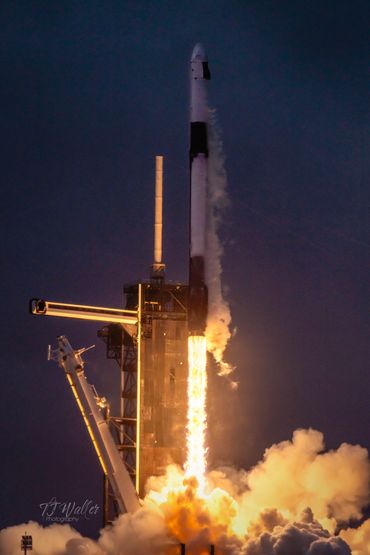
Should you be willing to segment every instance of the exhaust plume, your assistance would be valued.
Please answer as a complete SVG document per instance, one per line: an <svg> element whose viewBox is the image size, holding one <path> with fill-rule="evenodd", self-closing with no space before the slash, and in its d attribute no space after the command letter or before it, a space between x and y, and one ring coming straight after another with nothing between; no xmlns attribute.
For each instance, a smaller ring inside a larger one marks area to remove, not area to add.
<svg viewBox="0 0 370 555"><path fill-rule="evenodd" d="M351 531L342 532L340 538L334 534L338 524L362 517L361 509L369 502L370 465L367 450L357 445L342 444L337 450L324 452L323 435L318 431L310 429L294 431L292 440L279 443L266 450L262 461L248 472L231 468L223 468L209 473L207 478L208 488L203 496L195 496L191 485L182 483L182 472L171 467L165 479L152 478L148 485L151 489L147 497L163 510L169 531L185 543L200 547L206 543L215 543L224 555L275 555L329 553L348 554L350 551L345 540L361 542L364 535Z"/></svg>
<svg viewBox="0 0 370 555"><path fill-rule="evenodd" d="M207 451L205 441L205 434L207 425L206 410L206 399L207 381L206 362L207 358L206 339L204 336L189 336L188 341L188 402L187 435L187 459L185 465L186 476L197 480L200 490L203 491L205 483L205 475L207 463L206 459Z"/></svg>
<svg viewBox="0 0 370 555"><path fill-rule="evenodd" d="M370 520L365 521L358 529L348 528L336 533L338 526L343 527L362 516L362 509L370 500L369 482L370 468L367 450L358 445L341 444L337 450L324 451L323 435L318 430L296 430L291 440L278 443L266 450L262 460L250 471L222 468L208 473L204 492L200 493L196 482L186 478L184 471L176 466L168 467L165 476L149 478L143 508L133 515L123 514L111 526L103 529L97 542L84 538L69 526L55 525L45 528L36 523L10 527L0 533L0 555L18 555L20 538L26 529L34 536L34 555L148 555L179 555L179 542L186 543L187 555L204 555L209 552L209 545L214 543L217 555L348 555L369 555Z"/></svg>
<svg viewBox="0 0 370 555"><path fill-rule="evenodd" d="M206 269L206 281L208 288L208 312L206 334L208 351L212 353L219 369L219 375L227 376L235 369L223 359L224 352L232 334L230 329L231 323L231 316L230 307L224 296L221 283L222 269L221 260L223 253L223 246L219 234L219 229L222 219L222 212L230 203L227 192L227 179L224 164L224 157L220 132L217 125L215 111L209 110L209 122L208 129L209 133L208 182L207 246L205 263ZM235 386L236 382L230 382Z"/></svg>

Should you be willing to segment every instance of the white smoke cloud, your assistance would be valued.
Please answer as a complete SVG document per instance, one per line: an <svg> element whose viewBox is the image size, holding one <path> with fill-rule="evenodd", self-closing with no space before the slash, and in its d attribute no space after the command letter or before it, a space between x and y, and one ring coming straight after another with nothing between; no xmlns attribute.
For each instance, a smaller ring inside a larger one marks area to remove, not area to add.
<svg viewBox="0 0 370 555"><path fill-rule="evenodd" d="M236 544L232 545L225 543L224 549L227 555L337 555L350 555L351 551L348 545L341 538L331 535L314 518L310 509L306 509L302 514L301 519L295 522L282 524L272 524L276 515L272 518L270 526L262 531L257 537L251 538L241 545ZM268 510L265 514L265 520L269 515Z"/></svg>
<svg viewBox="0 0 370 555"><path fill-rule="evenodd" d="M145 507L133 515L126 514L119 517L112 524L101 531L98 542L83 537L68 525L54 524L44 527L35 522L10 527L0 531L0 555L19 555L21 537L26 531L33 536L33 555L160 555L164 554L167 545L174 541L167 536L163 515L153 507L149 509Z"/></svg>
<svg viewBox="0 0 370 555"><path fill-rule="evenodd" d="M31 521L26 524L17 525L3 529L0 533L0 555L20 555L21 536L26 533L33 536L34 555L63 555L67 554L66 547L70 540L78 539L82 539L81 535L75 530L68 525L53 524L45 528L36 522Z"/></svg>
<svg viewBox="0 0 370 555"><path fill-rule="evenodd" d="M241 500L242 514L250 514L262 507L275 507L296 518L308 505L313 511L316 518L325 522L326 527L330 525L330 518L338 522L361 517L361 510L369 501L369 490L370 468L367 450L357 445L342 444L338 449L324 452L323 433L311 429L307 430L296 430L291 441L284 441L273 446L266 450L263 460L246 475L246 484L249 489Z"/></svg>
<svg viewBox="0 0 370 555"><path fill-rule="evenodd" d="M162 515L155 507L149 508L144 507L138 511L133 515L125 514L116 519L111 527L103 529L98 543L104 555L139 555L143 554L160 555L164 552L164 546L169 540L166 533L165 522Z"/></svg>
<svg viewBox="0 0 370 555"><path fill-rule="evenodd" d="M230 307L224 296L221 283L222 269L221 260L223 253L223 246L219 236L219 227L222 220L222 212L229 203L227 192L227 182L221 137L216 122L215 112L209 110L209 127L208 190L207 238L206 265L206 281L208 288L209 303L206 334L208 350L212 353L219 367L219 375L229 375L234 368L223 360L224 351L231 336L231 316Z"/></svg>
<svg viewBox="0 0 370 555"><path fill-rule="evenodd" d="M187 544L187 555L204 555L207 545L215 543L217 555L350 555L370 555L370 520L365 521L358 529L348 528L335 535L337 524L361 517L361 510L370 500L369 484L370 466L367 450L357 445L341 444L337 450L324 451L323 435L316 430L296 430L291 440L278 443L266 450L263 459L249 471L224 468L212 471L208 476L208 494L199 496L194 482L185 479L182 468L174 466L168 467L166 475L150 479L143 508L133 515L122 515L109 527L103 529L97 542L84 538L68 525L52 525L45 528L34 522L8 528L0 532L0 555L18 555L21 535L27 530L34 538L34 555L179 555L179 541Z"/></svg>

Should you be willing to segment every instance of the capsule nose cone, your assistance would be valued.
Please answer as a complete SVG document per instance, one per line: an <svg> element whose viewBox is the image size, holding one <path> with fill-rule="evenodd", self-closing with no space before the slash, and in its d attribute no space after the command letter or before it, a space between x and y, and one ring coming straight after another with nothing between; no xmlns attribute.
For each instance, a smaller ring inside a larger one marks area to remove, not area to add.
<svg viewBox="0 0 370 555"><path fill-rule="evenodd" d="M201 61L207 61L207 58L204 47L203 46L201 43L197 43L194 48L192 54L191 59L192 61L196 60Z"/></svg>

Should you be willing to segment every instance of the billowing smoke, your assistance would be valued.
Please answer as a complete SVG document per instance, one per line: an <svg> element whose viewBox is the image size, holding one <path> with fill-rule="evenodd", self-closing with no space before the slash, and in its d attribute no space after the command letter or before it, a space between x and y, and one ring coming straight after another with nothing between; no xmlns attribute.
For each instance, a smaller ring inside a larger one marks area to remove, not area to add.
<svg viewBox="0 0 370 555"><path fill-rule="evenodd" d="M5 529L0 532L0 551L1 555L20 555L20 548L21 538L25 531L33 537L33 541L34 549L33 553L39 555L58 555L67 553L66 547L70 541L82 539L81 535L75 530L68 525L53 524L45 528L39 524L31 521L26 524L17 525Z"/></svg>
<svg viewBox="0 0 370 555"><path fill-rule="evenodd" d="M294 431L292 440L279 443L266 450L263 460L246 475L248 490L242 499L241 508L242 513L247 516L262 507L277 507L290 517L297 517L308 505L320 521L334 530L336 522L361 518L361 509L369 500L369 488L370 470L367 450L359 446L355 446L344 443L335 451L324 452L323 433L310 429Z"/></svg>
<svg viewBox="0 0 370 555"><path fill-rule="evenodd" d="M206 280L208 288L209 302L206 334L208 350L212 353L218 365L220 375L229 375L234 368L223 360L224 351L231 336L231 318L230 307L223 294L221 279L222 271L221 259L223 254L223 247L219 235L219 227L222 220L222 212L229 203L227 192L227 183L221 137L217 126L215 112L209 110L209 131L208 186L207 243L206 260Z"/></svg>
<svg viewBox="0 0 370 555"><path fill-rule="evenodd" d="M370 555L370 520L364 522L361 527L343 529L337 536L338 525L345 528L349 521L361 518L361 510L369 501L370 464L367 450L357 445L342 444L335 450L325 452L322 433L311 429L294 431L292 440L279 443L266 450L263 459L249 472L226 467L208 473L208 490L203 494L198 493L196 483L185 478L182 470L174 465L168 468L165 476L150 479L147 485L148 491L143 508L133 515L122 515L109 527L103 530L97 543L83 537L68 526L54 525L44 528L34 522L4 529L0 534L0 555L18 555L20 538L25 529L34 536L34 555L175 555L179 553L178 541L185 542L188 555L205 555L211 542L216 546L216 555L363 555Z"/></svg>
<svg viewBox="0 0 370 555"><path fill-rule="evenodd" d="M323 436L319 431L311 430L296 430L291 441L284 441L267 449L261 462L248 472L227 467L208 474L209 493L199 499L190 484L183 490L181 472L172 468L168 470L167 481L162 478L156 483L154 478L149 485L153 488L148 495L164 512L168 528L175 535L191 546L198 546L214 542L224 555L307 555L323 553L350 554L349 545L358 543L361 555L365 553L367 528L343 531L339 537L334 535L338 525L361 517L361 509L369 502L370 496L369 488L370 466L367 449L343 443L337 450L324 452Z"/></svg>
<svg viewBox="0 0 370 555"><path fill-rule="evenodd" d="M164 554L166 547L169 543L165 528L165 522L161 513L153 507L149 509L145 507L133 515L123 514L115 520L112 526L101 530L98 542L83 537L68 525L54 524L45 528L34 522L11 527L0 531L0 555L20 555L20 540L25 531L33 536L33 555L160 555Z"/></svg>
<svg viewBox="0 0 370 555"><path fill-rule="evenodd" d="M352 555L370 555L370 519L368 519L359 527L355 529L353 528L347 528L346 530L342 530L339 535L347 544L351 546L352 551Z"/></svg>

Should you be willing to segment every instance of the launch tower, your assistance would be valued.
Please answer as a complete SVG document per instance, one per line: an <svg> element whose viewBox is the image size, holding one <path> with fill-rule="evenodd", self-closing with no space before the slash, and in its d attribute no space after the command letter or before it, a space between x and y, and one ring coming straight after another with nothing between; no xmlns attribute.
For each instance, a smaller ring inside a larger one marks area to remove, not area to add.
<svg viewBox="0 0 370 555"><path fill-rule="evenodd" d="M105 410L105 415L118 449L140 497L145 495L145 483L150 476L162 474L169 463L183 464L185 460L187 391L187 343L188 333L187 310L188 286L182 283L166 282L165 277L165 266L162 260L162 200L163 160L161 156L156 156L156 184L154 238L154 258L150 279L124 286L125 309L118 309L61 303L36 299L30 300L30 312L36 314L92 320L107 323L98 332L98 336L106 345L106 357L117 361L121 376L119 414L112 415L108 404ZM111 521L117 511L117 504L105 473L104 486L104 523Z"/></svg>

